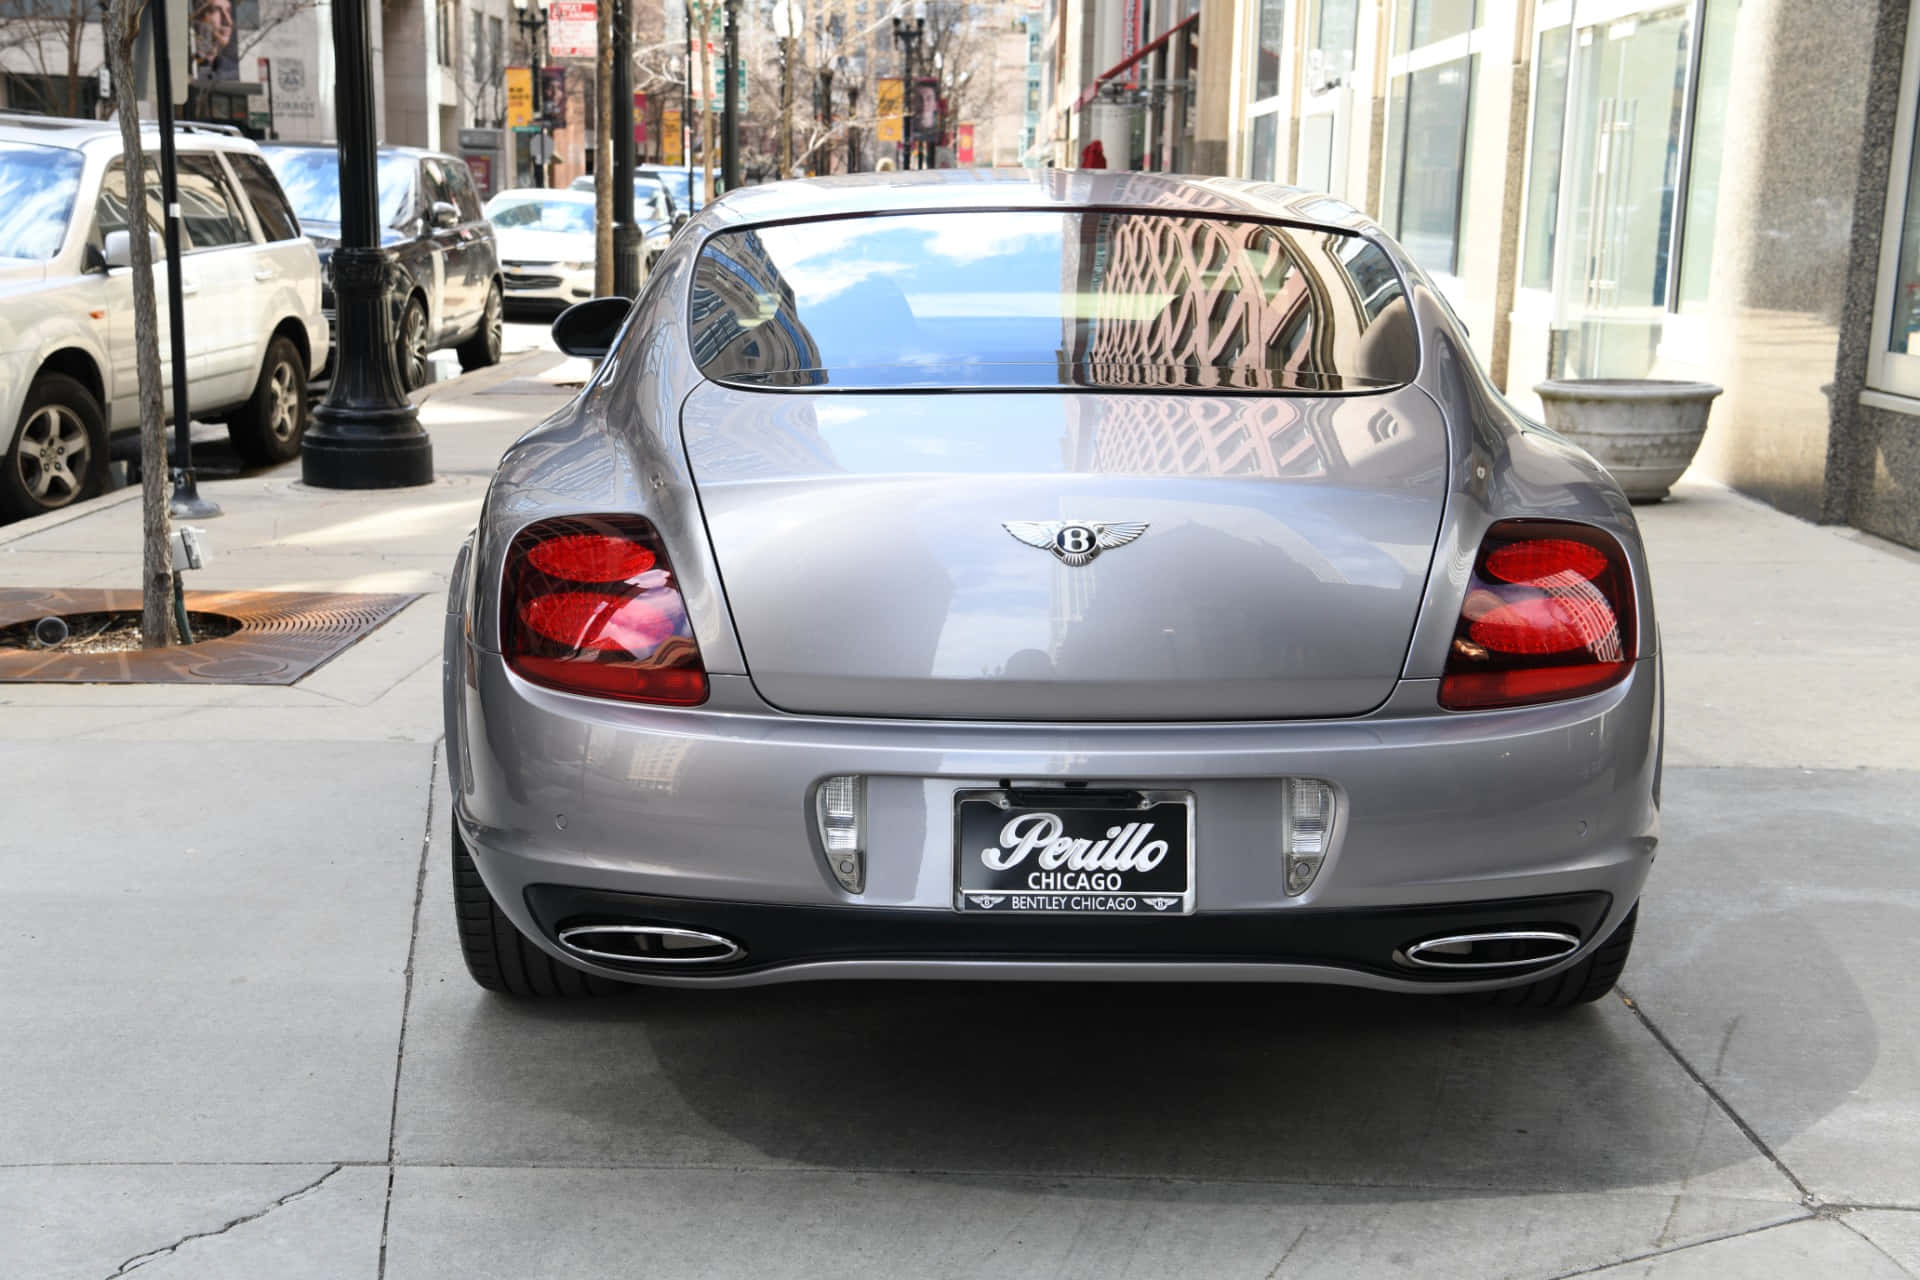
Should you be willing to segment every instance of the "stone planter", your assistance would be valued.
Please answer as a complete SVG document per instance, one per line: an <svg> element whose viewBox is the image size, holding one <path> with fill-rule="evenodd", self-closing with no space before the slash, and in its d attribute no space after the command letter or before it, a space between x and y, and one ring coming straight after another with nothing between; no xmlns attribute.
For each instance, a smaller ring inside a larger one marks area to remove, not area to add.
<svg viewBox="0 0 1920 1280"><path fill-rule="evenodd" d="M1706 431L1711 403L1723 390L1718 386L1701 382L1615 379L1549 380L1534 388L1543 403L1546 424L1592 454L1613 476L1631 501L1658 502L1687 468Z"/></svg>

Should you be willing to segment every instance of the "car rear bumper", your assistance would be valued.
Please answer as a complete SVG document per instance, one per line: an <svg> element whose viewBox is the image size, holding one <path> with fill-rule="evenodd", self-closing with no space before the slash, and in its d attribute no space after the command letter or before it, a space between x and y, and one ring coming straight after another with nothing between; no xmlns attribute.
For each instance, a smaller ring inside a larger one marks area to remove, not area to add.
<svg viewBox="0 0 1920 1280"><path fill-rule="evenodd" d="M1323 981L1405 990L1478 989L1541 976L1574 962L1615 927L1637 900L1657 844L1658 663L1646 659L1615 689L1555 706L1453 716L1434 710L1432 681L1407 681L1383 709L1365 718L1261 724L1050 725L880 721L786 715L765 709L745 677L716 676L710 703L695 709L646 708L560 694L522 682L495 656L457 645L447 672L450 756L460 831L491 893L522 930L568 962L616 977L688 985L731 985L812 977L1176 978ZM1186 789L1194 797L1194 915L1130 920L965 915L954 911L953 793L1008 782ZM1434 976L1394 962L1401 943L1491 920L1570 927L1581 943L1574 954L1524 970ZM584 963L556 942L559 929L583 920L683 926L720 934L746 948L744 959L710 967ZM1290 776L1332 782L1339 802L1328 858L1310 890L1288 896L1278 844L1280 794ZM867 878L861 895L842 891L827 867L812 820L812 792L821 778L850 773L867 777Z"/></svg>

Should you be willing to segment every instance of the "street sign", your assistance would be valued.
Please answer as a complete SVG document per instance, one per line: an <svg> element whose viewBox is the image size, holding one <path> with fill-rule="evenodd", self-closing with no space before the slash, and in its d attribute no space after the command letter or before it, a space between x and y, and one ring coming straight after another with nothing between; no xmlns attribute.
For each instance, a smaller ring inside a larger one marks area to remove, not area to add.
<svg viewBox="0 0 1920 1280"><path fill-rule="evenodd" d="M876 109L877 115L876 140L882 143L898 144L904 140L902 119L905 111L904 84L900 78L886 77L878 80Z"/></svg>
<svg viewBox="0 0 1920 1280"><path fill-rule="evenodd" d="M507 100L506 120L509 127L520 128L531 126L534 122L533 86L531 69L527 67L509 67L504 70Z"/></svg>
<svg viewBox="0 0 1920 1280"><path fill-rule="evenodd" d="M548 7L549 53L552 58L593 58L597 51L597 15L596 0L552 0Z"/></svg>

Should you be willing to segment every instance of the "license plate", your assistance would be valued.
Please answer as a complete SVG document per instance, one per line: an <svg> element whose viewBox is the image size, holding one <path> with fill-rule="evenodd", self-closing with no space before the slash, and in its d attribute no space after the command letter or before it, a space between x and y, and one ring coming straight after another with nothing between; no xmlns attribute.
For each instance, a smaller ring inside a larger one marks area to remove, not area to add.
<svg viewBox="0 0 1920 1280"><path fill-rule="evenodd" d="M1031 792L965 791L956 794L956 909L973 912L1067 914L1181 915L1193 911L1191 793L1154 791L1080 797L1069 791L1056 798Z"/></svg>

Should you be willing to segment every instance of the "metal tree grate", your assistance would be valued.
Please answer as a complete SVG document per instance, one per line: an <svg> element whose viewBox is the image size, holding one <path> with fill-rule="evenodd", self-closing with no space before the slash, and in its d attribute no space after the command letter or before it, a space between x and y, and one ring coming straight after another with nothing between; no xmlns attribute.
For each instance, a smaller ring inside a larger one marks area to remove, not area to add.
<svg viewBox="0 0 1920 1280"><path fill-rule="evenodd" d="M35 649L0 649L0 683L194 683L264 685L291 685L351 646L419 598L419 594L366 594L272 591L188 591L185 603L190 614L221 614L240 623L233 634L183 647L91 654ZM140 593L129 590L26 589L0 589L0 629L50 616L140 611Z"/></svg>

